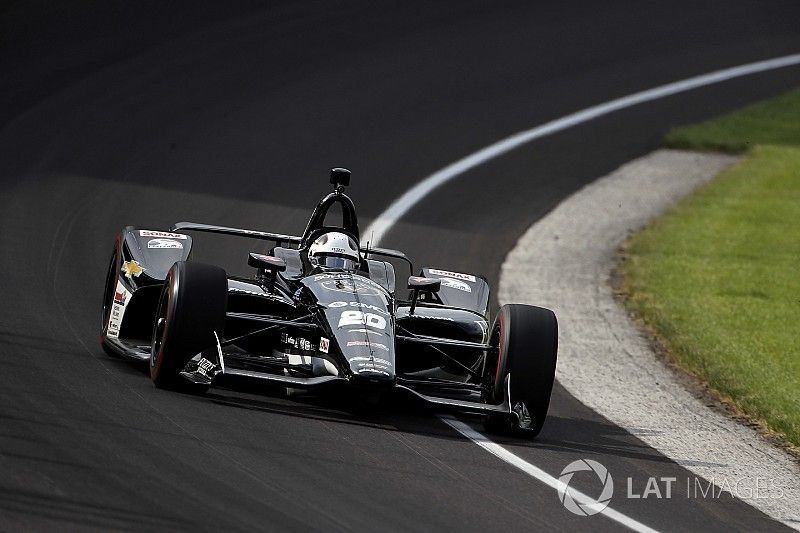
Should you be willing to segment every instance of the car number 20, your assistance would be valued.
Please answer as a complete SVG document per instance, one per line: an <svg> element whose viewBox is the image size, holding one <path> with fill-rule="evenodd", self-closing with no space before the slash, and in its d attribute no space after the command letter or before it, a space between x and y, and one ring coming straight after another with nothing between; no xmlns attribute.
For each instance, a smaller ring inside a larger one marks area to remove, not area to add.
<svg viewBox="0 0 800 533"><path fill-rule="evenodd" d="M352 310L342 311L338 326L365 325L377 329L384 330L386 327L386 319L379 315L371 313L364 313L360 311Z"/></svg>

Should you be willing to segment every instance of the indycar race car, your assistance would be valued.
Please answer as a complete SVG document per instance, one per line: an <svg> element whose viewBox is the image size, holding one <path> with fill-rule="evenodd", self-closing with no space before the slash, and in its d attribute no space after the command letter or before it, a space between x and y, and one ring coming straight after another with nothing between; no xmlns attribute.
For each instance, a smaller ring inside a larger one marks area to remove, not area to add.
<svg viewBox="0 0 800 533"><path fill-rule="evenodd" d="M415 273L412 263L402 251L362 246L354 204L344 191L351 178L347 169L332 169L330 178L335 190L318 202L301 237L181 221L166 231L126 226L116 240L104 290L101 343L106 352L149 362L151 379L157 387L201 392L229 376L259 380L295 390L340 385L365 395L379 395L391 391L409 394L440 408L483 414L487 430L537 435L545 422L555 373L557 354L557 320L552 310L521 304L503 305L490 323L489 309L490 289L484 276L426 267L410 277L401 291L395 285L395 266L405 263ZM191 260L194 232L207 232L266 241L272 244L243 258L254 270L252 278L230 276L220 267ZM326 216L334 204L341 208L341 224L326 226Z"/></svg>

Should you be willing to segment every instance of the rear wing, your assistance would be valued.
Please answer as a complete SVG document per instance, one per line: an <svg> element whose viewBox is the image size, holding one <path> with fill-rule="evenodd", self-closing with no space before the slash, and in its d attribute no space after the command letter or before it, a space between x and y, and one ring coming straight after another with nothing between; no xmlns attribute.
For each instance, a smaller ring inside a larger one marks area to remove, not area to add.
<svg viewBox="0 0 800 533"><path fill-rule="evenodd" d="M176 222L169 230L173 232L189 230L244 237L275 242L277 246L281 246L285 243L297 246L301 243L302 237L267 232L256 230L244 229L190 222ZM413 272L413 265L410 259L402 252L397 250L372 247L360 248L366 259L370 256L379 256L393 258L402 260L408 263L411 272Z"/></svg>

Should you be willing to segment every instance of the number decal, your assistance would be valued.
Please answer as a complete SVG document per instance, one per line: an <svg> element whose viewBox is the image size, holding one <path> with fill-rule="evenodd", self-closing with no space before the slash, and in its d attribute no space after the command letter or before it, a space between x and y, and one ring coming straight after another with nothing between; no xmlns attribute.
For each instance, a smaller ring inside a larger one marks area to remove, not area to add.
<svg viewBox="0 0 800 533"><path fill-rule="evenodd" d="M364 313L360 311L349 310L342 312L339 322L338 327L354 325L365 325L376 329L383 330L386 328L386 319L379 315L371 313Z"/></svg>

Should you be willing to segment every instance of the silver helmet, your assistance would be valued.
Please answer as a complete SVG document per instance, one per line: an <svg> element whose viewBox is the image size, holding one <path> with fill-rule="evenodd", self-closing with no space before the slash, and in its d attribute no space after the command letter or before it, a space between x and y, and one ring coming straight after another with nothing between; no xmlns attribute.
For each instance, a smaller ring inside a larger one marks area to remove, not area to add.
<svg viewBox="0 0 800 533"><path fill-rule="evenodd" d="M322 267L327 269L331 269L349 271L354 271L358 270L360 259L359 251L355 240L343 233L332 231L321 235L313 242L309 248L308 256L311 264L316 267Z"/></svg>

